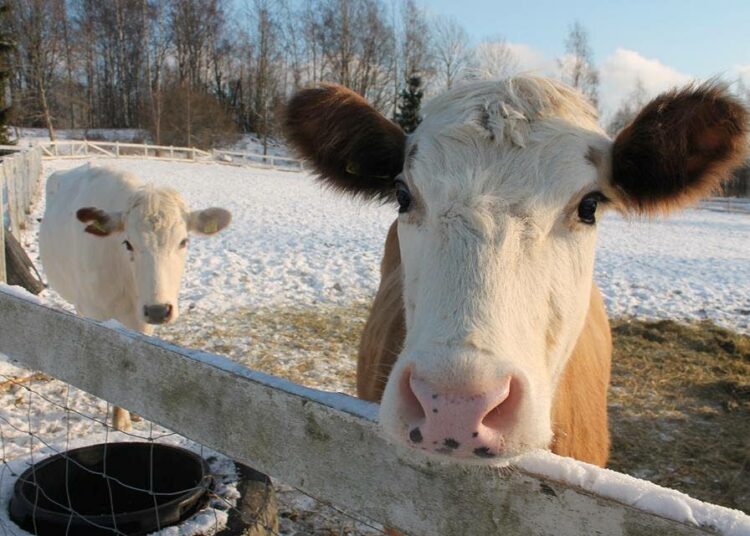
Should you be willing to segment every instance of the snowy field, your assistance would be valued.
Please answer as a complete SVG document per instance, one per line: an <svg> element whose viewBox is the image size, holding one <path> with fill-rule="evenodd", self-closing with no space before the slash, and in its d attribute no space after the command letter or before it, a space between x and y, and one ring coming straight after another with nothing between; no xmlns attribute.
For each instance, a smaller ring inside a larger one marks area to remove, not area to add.
<svg viewBox="0 0 750 536"><path fill-rule="evenodd" d="M216 237L192 237L181 295L182 322L169 329L180 330L196 318L205 324L220 323L234 311L248 309L301 308L316 309L366 302L376 291L383 241L396 209L353 201L322 189L304 174L205 164L173 163L124 159L110 160L106 164L133 172L145 180L178 189L192 209L218 205L233 211L232 226ZM681 319L710 319L738 331L750 334L750 216L692 209L672 219L650 222L628 221L611 214L601 220L595 277L603 290L610 315ZM0 389L3 458L10 461L50 447L28 435L29 430L50 445L64 446L69 439L85 442L101 438L108 404L55 381L37 377L30 382L32 390L8 384ZM281 534L374 534L378 533L286 487L279 486ZM330 380L346 368L351 375L353 368L352 356L341 356L342 365L326 362L318 365L331 369L309 382L310 386L352 393L352 381ZM33 222L22 240L39 268L36 235L44 207L43 200L34 207ZM135 423L134 434L146 438L170 433L143 421ZM45 174L82 165L83 161L45 161ZM30 374L7 363L0 363L0 381ZM44 291L44 300L68 308L53 291ZM8 500L2 472L0 479L0 504ZM22 534L17 529L9 530L0 516L0 528L11 534ZM290 358L304 361L304 352Z"/></svg>
<svg viewBox="0 0 750 536"><path fill-rule="evenodd" d="M370 298L377 289L380 257L387 228L396 216L394 207L360 203L324 190L304 174L206 164L201 165L118 159L108 164L133 172L148 181L177 188L191 207L221 206L233 211L232 226L216 238L193 237L182 292L182 308L205 310L215 315L236 307L342 305ZM627 220L610 213L601 220L595 273L611 316L630 315L645 318L708 319L741 332L750 334L750 216L702 210L690 210L669 219L651 221ZM82 161L45 161L45 175L80 165ZM41 202L33 216L40 217L44 208Z"/></svg>

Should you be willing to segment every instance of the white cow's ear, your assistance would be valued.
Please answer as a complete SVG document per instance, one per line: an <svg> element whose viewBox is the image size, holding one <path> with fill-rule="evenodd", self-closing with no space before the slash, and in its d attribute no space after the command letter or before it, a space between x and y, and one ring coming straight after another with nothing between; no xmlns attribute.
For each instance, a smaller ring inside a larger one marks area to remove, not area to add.
<svg viewBox="0 0 750 536"><path fill-rule="evenodd" d="M207 209L196 211L192 211L189 216L189 230L199 233L209 235L213 234L227 227L231 221L231 213L225 209L216 207L212 207Z"/></svg>
<svg viewBox="0 0 750 536"><path fill-rule="evenodd" d="M79 221L88 224L85 229L85 232L98 236L108 236L113 233L123 232L124 228L124 222L121 212L108 213L100 209L93 207L86 207L80 209L76 212L76 216Z"/></svg>

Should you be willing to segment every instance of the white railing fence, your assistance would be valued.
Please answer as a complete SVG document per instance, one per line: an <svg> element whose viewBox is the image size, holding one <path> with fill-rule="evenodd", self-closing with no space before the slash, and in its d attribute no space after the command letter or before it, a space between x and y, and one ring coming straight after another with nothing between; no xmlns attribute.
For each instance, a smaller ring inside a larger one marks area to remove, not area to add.
<svg viewBox="0 0 750 536"><path fill-rule="evenodd" d="M289 171L300 171L304 168L301 161L293 158L273 155L269 154L265 155L248 152L237 151L215 150L209 152L194 148L131 143L91 141L85 140L63 140L51 142L41 142L36 146L42 149L44 159L80 159L93 157L116 158L142 158L172 161L203 162L213 162L232 165L257 167Z"/></svg>
<svg viewBox="0 0 750 536"><path fill-rule="evenodd" d="M312 390L251 370L220 356L185 349L123 329L114 329L0 290L0 352L30 369L41 371L119 406L125 407L156 423L281 480L317 498L413 536L449 536L509 534L573 536L582 534L625 535L663 534L678 535L722 534L734 536L750 532L750 518L739 512L695 501L677 492L549 454L539 455L530 462L519 461L512 470L436 462L415 451L383 439L375 420L377 406L345 395ZM578 479L564 483L537 474L545 462Z"/></svg>
<svg viewBox="0 0 750 536"><path fill-rule="evenodd" d="M703 209L721 212L726 212L750 214L750 198L726 197L710 197L700 201L699 207Z"/></svg>
<svg viewBox="0 0 750 536"><path fill-rule="evenodd" d="M26 219L31 212L31 208L38 194L42 172L42 148L33 148L29 150L20 150L15 146L0 146L0 282L6 281L5 252L5 232L10 232L18 237L26 225Z"/></svg>

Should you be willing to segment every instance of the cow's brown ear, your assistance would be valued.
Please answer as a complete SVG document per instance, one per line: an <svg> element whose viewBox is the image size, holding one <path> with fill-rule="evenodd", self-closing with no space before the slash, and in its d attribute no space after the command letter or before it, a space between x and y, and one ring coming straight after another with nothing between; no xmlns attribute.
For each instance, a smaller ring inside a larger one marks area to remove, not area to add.
<svg viewBox="0 0 750 536"><path fill-rule="evenodd" d="M285 137L298 154L310 164L321 180L335 188L352 194L370 198L390 198L394 191L394 179L402 170L404 159L405 134L397 125L387 119L355 92L339 85L325 85L300 91L291 98L283 112L283 126Z"/></svg>
<svg viewBox="0 0 750 536"><path fill-rule="evenodd" d="M225 228L230 224L232 216L228 210L216 207L212 207L207 209L192 211L189 216L188 221L189 230L202 234L209 235L215 234Z"/></svg>
<svg viewBox="0 0 750 536"><path fill-rule="evenodd" d="M747 153L748 111L732 96L724 85L713 81L699 86L691 86L662 94L646 105L634 120L618 134L614 142L612 157L612 182L624 204L631 210L646 214L665 213L692 203L716 190L723 180L730 178L731 172L742 163Z"/></svg>
<svg viewBox="0 0 750 536"><path fill-rule="evenodd" d="M85 232L101 237L108 236L113 233L124 231L124 224L121 212L109 213L94 207L85 207L80 209L76 212L76 216L79 221L88 224L85 228Z"/></svg>

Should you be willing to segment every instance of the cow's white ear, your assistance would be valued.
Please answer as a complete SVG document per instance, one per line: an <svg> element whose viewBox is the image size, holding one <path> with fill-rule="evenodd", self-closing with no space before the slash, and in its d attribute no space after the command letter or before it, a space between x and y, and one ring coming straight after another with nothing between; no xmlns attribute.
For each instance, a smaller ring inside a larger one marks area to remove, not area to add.
<svg viewBox="0 0 750 536"><path fill-rule="evenodd" d="M212 207L207 209L196 211L192 211L189 216L189 230L199 233L209 235L213 234L227 227L231 221L231 213L225 209L216 207Z"/></svg>
<svg viewBox="0 0 750 536"><path fill-rule="evenodd" d="M124 228L124 222L121 212L108 213L100 209L93 207L86 207L80 209L76 212L76 216L79 221L88 224L85 228L85 232L98 236L108 236L113 233L123 232Z"/></svg>

